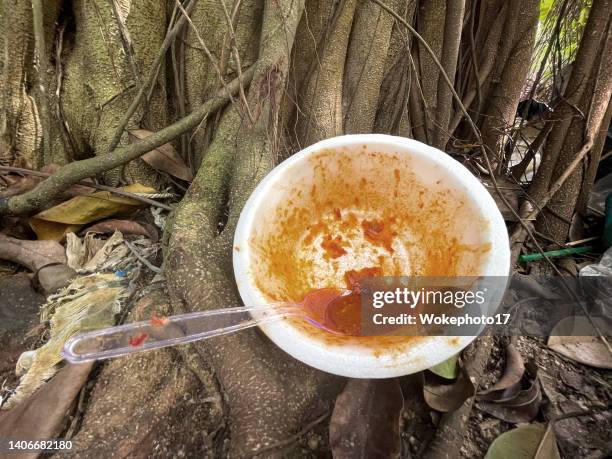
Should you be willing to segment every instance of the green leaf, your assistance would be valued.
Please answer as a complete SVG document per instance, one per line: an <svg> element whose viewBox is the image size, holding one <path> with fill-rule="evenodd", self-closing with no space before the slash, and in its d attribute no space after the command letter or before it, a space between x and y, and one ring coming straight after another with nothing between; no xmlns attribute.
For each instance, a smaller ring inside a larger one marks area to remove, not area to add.
<svg viewBox="0 0 612 459"><path fill-rule="evenodd" d="M453 379L457 378L458 372L458 354L428 369L430 371L439 376L448 379Z"/></svg>
<svg viewBox="0 0 612 459"><path fill-rule="evenodd" d="M485 459L560 459L554 435L551 425L537 424L522 425L501 435L494 440L486 454Z"/></svg>

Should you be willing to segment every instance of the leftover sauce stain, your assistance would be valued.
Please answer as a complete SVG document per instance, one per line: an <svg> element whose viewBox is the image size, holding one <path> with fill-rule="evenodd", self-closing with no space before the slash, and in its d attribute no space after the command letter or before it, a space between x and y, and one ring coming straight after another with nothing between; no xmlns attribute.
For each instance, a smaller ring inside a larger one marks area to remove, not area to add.
<svg viewBox="0 0 612 459"><path fill-rule="evenodd" d="M323 317L353 334L360 305L352 296L344 296L327 312L330 296L338 298L342 281L358 298L359 280L365 277L388 276L476 276L481 262L491 245L479 239L479 230L486 230L487 221L458 192L438 186L426 187L410 165L411 159L403 155L384 155L367 152L371 167L365 167L354 151L326 150L319 153L310 160L316 176L315 183L295 183L288 193L286 201L276 209L274 222L252 240L254 281L262 293L272 301L297 303L313 292L321 292L310 298L310 308L323 313ZM295 328L330 345L357 344L367 346L374 355L402 354L418 337L394 336L369 337L336 335L324 331L300 319L288 319ZM372 257L361 266L354 266L353 238L359 238L372 245ZM316 280L315 253L320 253L316 240L323 250L317 263L325 262L334 274L333 278ZM409 273L399 269L398 260L401 256L409 260ZM466 233L476 234L469 245L463 242ZM405 239L406 230L410 236L409 240Z"/></svg>
<svg viewBox="0 0 612 459"><path fill-rule="evenodd" d="M150 336L146 333L144 333L134 336L129 339L129 345L132 347L138 347L142 345L147 339Z"/></svg>
<svg viewBox="0 0 612 459"><path fill-rule="evenodd" d="M156 327L163 327L169 324L170 320L169 318L165 317L159 317L155 314L153 314L150 320L151 326Z"/></svg>
<svg viewBox="0 0 612 459"><path fill-rule="evenodd" d="M327 258L338 258L348 253L344 248L347 244L343 241L341 236L338 235L334 237L328 234L324 236L321 246L325 251Z"/></svg>
<svg viewBox="0 0 612 459"><path fill-rule="evenodd" d="M363 220L361 224L366 239L375 245L379 245L385 248L388 252L393 253L394 251L392 247L393 239L399 234L395 231L391 230L391 224L394 223L394 219L390 217L386 223L380 220Z"/></svg>
<svg viewBox="0 0 612 459"><path fill-rule="evenodd" d="M371 277L378 277L383 275L381 267L367 267L360 270L349 270L345 272L344 277L346 284L347 288L352 291L357 293L361 293L360 283L364 278Z"/></svg>

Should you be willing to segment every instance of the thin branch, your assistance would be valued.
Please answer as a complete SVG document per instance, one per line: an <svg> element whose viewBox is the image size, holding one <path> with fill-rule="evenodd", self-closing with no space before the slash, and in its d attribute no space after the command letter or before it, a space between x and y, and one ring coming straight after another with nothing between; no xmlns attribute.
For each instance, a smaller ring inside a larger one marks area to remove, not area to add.
<svg viewBox="0 0 612 459"><path fill-rule="evenodd" d="M242 75L241 62L238 50L236 46L236 40L233 22L224 0L221 0L221 2L228 26L229 32L229 39L232 49L235 61L236 69L239 81L242 81ZM243 85L241 83L239 90L240 97L245 107L245 109L251 125L256 124L247 101ZM240 3L240 0L237 1Z"/></svg>
<svg viewBox="0 0 612 459"><path fill-rule="evenodd" d="M186 21L184 16L181 16L176 22L174 26L169 30L165 37L161 47L150 68L146 79L141 85L135 98L120 121L114 134L111 142L109 146L109 151L113 150L117 147L130 120L154 82L156 78L158 70L168 50ZM198 0L192 0L189 4L186 9L189 13L195 6Z"/></svg>
<svg viewBox="0 0 612 459"><path fill-rule="evenodd" d="M134 55L134 51L130 35L125 23L125 18L121 17L121 12L118 7L116 0L109 0L113 10L113 14L116 20L120 35L123 49L137 84L140 85L140 74L136 60Z"/></svg>
<svg viewBox="0 0 612 459"><path fill-rule="evenodd" d="M211 99L201 105L190 114L185 117L145 138L139 140L127 146L118 148L108 153L91 158L70 163L63 167L32 190L20 195L6 199L0 199L0 215L7 214L18 215L31 214L51 203L60 196L62 192L82 179L94 176L111 169L127 163L160 146L171 141L182 134L194 128L209 114L218 110L226 104L230 94L226 91L221 91ZM227 85L230 93L237 93L240 84L239 79L235 79ZM252 79L254 71L254 65L243 73L243 83L248 82Z"/></svg>
<svg viewBox="0 0 612 459"><path fill-rule="evenodd" d="M196 38L202 47L204 52L211 63L217 74L220 81L222 87L227 91L227 86L224 78L217 62L199 33L199 32L195 25L189 16L188 12L184 9L179 0L175 0L177 8L178 8L183 16L188 22L190 27L193 31ZM235 103L233 97L230 93L230 99L231 103Z"/></svg>
<svg viewBox="0 0 612 459"><path fill-rule="evenodd" d="M85 181L81 180L74 184L100 190L109 192L117 195L147 203L147 204L167 210L172 210L172 207L141 195L132 193L117 189L117 188ZM24 168L9 166L4 166L0 165L0 171L13 172L45 178L51 177L51 173L42 172Z"/></svg>
<svg viewBox="0 0 612 459"><path fill-rule="evenodd" d="M136 258L152 271L158 274L162 272L162 269L154 265L146 259L146 257L136 249L136 247L126 240L123 241Z"/></svg>

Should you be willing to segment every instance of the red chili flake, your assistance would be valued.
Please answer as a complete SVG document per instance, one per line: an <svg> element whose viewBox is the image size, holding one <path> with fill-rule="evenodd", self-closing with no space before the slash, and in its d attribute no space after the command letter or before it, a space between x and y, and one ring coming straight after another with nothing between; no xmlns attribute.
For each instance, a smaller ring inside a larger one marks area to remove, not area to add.
<svg viewBox="0 0 612 459"><path fill-rule="evenodd" d="M170 321L167 317L159 317L155 315L157 314L153 314L150 320L151 325L154 327L162 327L167 325Z"/></svg>
<svg viewBox="0 0 612 459"><path fill-rule="evenodd" d="M144 342L149 336L146 332L141 334L130 338L129 342L130 346L135 347L141 346Z"/></svg>

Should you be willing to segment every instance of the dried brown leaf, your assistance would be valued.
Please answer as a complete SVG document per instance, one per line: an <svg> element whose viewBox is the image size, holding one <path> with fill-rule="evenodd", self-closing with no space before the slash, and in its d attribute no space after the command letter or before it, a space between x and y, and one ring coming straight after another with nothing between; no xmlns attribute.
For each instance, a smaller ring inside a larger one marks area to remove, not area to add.
<svg viewBox="0 0 612 459"><path fill-rule="evenodd" d="M536 378L528 389L520 391L516 396L508 400L493 402L480 402L478 405L481 410L499 419L513 423L527 423L535 419L539 411L542 400L542 396L539 384Z"/></svg>
<svg viewBox="0 0 612 459"><path fill-rule="evenodd" d="M31 190L37 186L45 178L32 175L17 175L7 174L1 176L8 188L0 192L0 197L10 197L24 193ZM95 189L81 185L73 185L61 195L65 199L75 196L94 193ZM45 172L51 174L59 170L61 166L54 164L50 164L41 168L41 172ZM85 181L92 181L89 179L85 179Z"/></svg>
<svg viewBox="0 0 612 459"><path fill-rule="evenodd" d="M336 400L330 423L330 445L334 459L355 458L368 458L379 457L390 458L399 457L400 449L400 422L403 405L403 398L398 379L378 379L374 380L350 379L342 392Z"/></svg>
<svg viewBox="0 0 612 459"><path fill-rule="evenodd" d="M583 364L599 368L612 369L612 356L593 328L587 317L575 316L577 317L568 317L560 321L554 328L548 341L548 347L560 354L570 359ZM589 336L574 336L578 332ZM605 324L601 324L599 328L605 330Z"/></svg>
<svg viewBox="0 0 612 459"><path fill-rule="evenodd" d="M127 220L115 219L109 219L94 224L82 230L80 234L95 233L112 234L116 231L119 231L123 234L133 234L146 236L154 242L157 242L159 237L158 233L154 226L144 222L139 222Z"/></svg>
<svg viewBox="0 0 612 459"><path fill-rule="evenodd" d="M477 397L479 400L490 401L497 401L511 398L519 392L521 387L521 380L525 372L525 367L522 356L512 343L506 347L506 364L503 375L498 382L488 389L478 392Z"/></svg>
<svg viewBox="0 0 612 459"><path fill-rule="evenodd" d="M23 440L45 440L57 438L65 426L67 414L80 390L86 381L92 367L92 362L78 365L68 365L60 370L54 377L30 397L6 412L0 412L0 438L9 438ZM20 455L21 458L37 458L41 452L32 452Z"/></svg>
<svg viewBox="0 0 612 459"><path fill-rule="evenodd" d="M186 181L190 181L194 178L192 172L175 149L169 142L143 155L141 158L152 167L160 171L165 172L173 176ZM153 134L150 130L137 129L129 132L131 139L143 139Z"/></svg>
<svg viewBox="0 0 612 459"><path fill-rule="evenodd" d="M78 231L82 225L88 224L114 215L127 213L145 205L142 201L127 197L116 195L106 191L101 191L90 195L73 197L69 200L43 211L29 219L29 224L36 233L39 239L62 240L67 233ZM152 188L136 183L118 189L131 193L149 193L156 191Z"/></svg>
<svg viewBox="0 0 612 459"><path fill-rule="evenodd" d="M0 259L8 260L23 266L34 272L46 265L54 263L66 263L65 249L57 241L35 241L21 240L6 236L0 233Z"/></svg>
<svg viewBox="0 0 612 459"><path fill-rule="evenodd" d="M464 367L460 365L460 370L457 379L450 381L431 372L427 371L423 372L423 393L426 403L432 408L441 412L448 412L453 411L460 407L466 400L475 394L475 388Z"/></svg>
<svg viewBox="0 0 612 459"><path fill-rule="evenodd" d="M0 197L6 197L6 198L18 195L26 192L34 188L42 179L41 177L27 176L5 175L4 174L3 179L8 187L0 192Z"/></svg>

